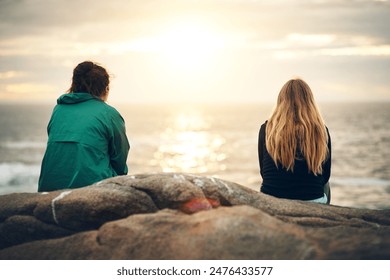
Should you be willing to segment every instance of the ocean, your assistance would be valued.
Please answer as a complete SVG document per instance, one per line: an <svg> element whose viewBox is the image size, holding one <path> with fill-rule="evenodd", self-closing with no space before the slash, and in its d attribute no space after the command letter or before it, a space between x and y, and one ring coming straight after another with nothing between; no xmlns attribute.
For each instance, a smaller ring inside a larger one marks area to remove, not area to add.
<svg viewBox="0 0 390 280"><path fill-rule="evenodd" d="M259 127L268 118L274 104L196 105L166 105L123 105L115 106L125 118L127 133L131 146L128 160L129 174L168 172L183 172L207 176L213 176L259 190L261 179L259 172L257 145ZM319 106L330 132L332 140L332 173L330 181L332 192L332 204L342 206L373 209L390 209L390 103L324 103ZM0 194L19 192L36 192L41 162L45 149L47 140L46 127L49 120L53 105L22 104L0 104Z"/></svg>

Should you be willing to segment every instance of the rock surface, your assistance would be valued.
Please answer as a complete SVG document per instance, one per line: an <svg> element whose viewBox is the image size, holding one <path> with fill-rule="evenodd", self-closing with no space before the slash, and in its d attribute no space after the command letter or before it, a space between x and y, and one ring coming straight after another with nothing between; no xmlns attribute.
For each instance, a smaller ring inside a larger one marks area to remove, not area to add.
<svg viewBox="0 0 390 280"><path fill-rule="evenodd" d="M84 188L41 193L12 194L0 196L0 259L390 259L390 210L368 210L333 206L274 198L239 185L211 177L203 177L186 174L163 173L114 177Z"/></svg>

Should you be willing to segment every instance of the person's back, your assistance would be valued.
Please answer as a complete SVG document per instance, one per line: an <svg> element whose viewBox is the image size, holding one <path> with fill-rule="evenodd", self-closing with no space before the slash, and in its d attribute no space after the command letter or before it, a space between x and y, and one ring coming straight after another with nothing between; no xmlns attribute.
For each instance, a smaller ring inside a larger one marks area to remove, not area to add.
<svg viewBox="0 0 390 280"><path fill-rule="evenodd" d="M109 177L127 174L127 167L126 162L129 149L129 144L125 132L125 126L123 118L114 108L106 104L103 99L86 92L72 92L65 94L58 99L48 126L48 145L42 163L41 172L39 180L38 191L50 191L58 189L83 187Z"/></svg>
<svg viewBox="0 0 390 280"><path fill-rule="evenodd" d="M262 125L259 132L258 149L260 172L263 179L261 192L277 197L329 203L330 199L330 190L328 190L328 182L330 177L331 161L331 142L329 133L315 104L311 90L305 82L299 79L295 79L287 82L279 93L277 105L269 120Z"/></svg>
<svg viewBox="0 0 390 280"><path fill-rule="evenodd" d="M309 171L306 161L302 159L296 159L295 162L294 171L288 171L279 164L278 167L266 149L266 131L267 121L260 127L259 138L259 146L261 167L260 171L263 179L261 190L264 193L272 195L281 198L304 200L312 200L322 197L324 193L324 185L328 182L330 174L330 159L325 164L324 173L320 175L315 175Z"/></svg>

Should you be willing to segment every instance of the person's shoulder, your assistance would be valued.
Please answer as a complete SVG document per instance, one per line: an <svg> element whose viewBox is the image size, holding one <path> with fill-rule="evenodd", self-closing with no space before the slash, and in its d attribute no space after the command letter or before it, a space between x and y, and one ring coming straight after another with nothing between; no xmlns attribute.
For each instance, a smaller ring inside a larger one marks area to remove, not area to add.
<svg viewBox="0 0 390 280"><path fill-rule="evenodd" d="M110 105L105 102L103 102L104 104L104 106L106 113L112 117L117 118L119 118L123 119L122 115L120 113L116 108L111 105Z"/></svg>
<svg viewBox="0 0 390 280"><path fill-rule="evenodd" d="M329 129L325 124L325 129L328 136L329 138L330 136L330 134Z"/></svg>
<svg viewBox="0 0 390 280"><path fill-rule="evenodd" d="M259 132L259 137L263 137L265 136L265 132L267 123L267 119L260 127Z"/></svg>

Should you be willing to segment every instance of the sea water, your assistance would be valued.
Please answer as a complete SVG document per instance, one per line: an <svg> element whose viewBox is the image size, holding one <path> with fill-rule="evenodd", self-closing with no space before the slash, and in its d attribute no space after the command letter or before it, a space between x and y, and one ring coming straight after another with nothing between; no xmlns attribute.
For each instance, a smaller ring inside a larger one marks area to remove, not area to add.
<svg viewBox="0 0 390 280"><path fill-rule="evenodd" d="M133 105L115 106L125 118L127 133L131 146L128 160L129 174L168 172L184 172L206 176L213 176L232 181L258 191L261 184L259 172L257 145L259 128L272 111L273 104L185 105ZM379 209L390 209L390 103L328 103L319 105L332 139L332 173L330 181L332 192L332 204L362 208ZM47 138L46 128L52 111L53 105L21 104L0 104L0 194L19 192L36 192L42 158L45 150Z"/></svg>

